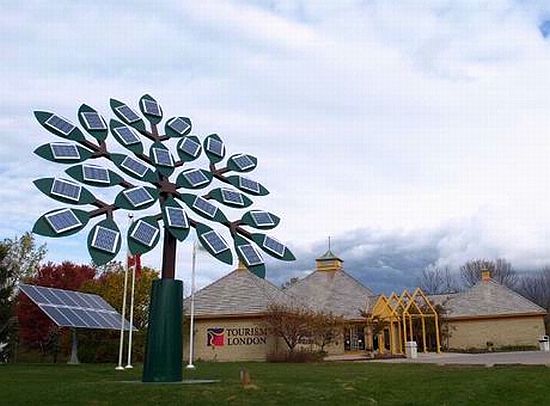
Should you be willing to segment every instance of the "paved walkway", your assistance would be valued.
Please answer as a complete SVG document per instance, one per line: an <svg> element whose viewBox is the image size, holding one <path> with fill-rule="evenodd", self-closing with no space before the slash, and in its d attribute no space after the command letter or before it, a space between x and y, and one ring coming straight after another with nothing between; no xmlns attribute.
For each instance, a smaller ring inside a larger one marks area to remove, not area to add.
<svg viewBox="0 0 550 406"><path fill-rule="evenodd" d="M532 351L521 351L519 352L503 352L476 354L454 353L443 353L439 354L433 353L419 353L416 359L399 358L387 359L371 359L360 353L329 356L324 359L327 361L345 361L368 362L395 363L429 363L441 365L450 365L454 364L471 365L481 365L490 366L502 364L546 365L550 367L550 352Z"/></svg>

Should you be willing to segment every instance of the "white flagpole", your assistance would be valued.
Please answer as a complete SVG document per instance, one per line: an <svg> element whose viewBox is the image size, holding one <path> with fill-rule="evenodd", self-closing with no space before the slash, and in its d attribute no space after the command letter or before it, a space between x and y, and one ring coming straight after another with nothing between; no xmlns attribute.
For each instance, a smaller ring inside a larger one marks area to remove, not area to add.
<svg viewBox="0 0 550 406"><path fill-rule="evenodd" d="M196 255L197 247L197 243L195 240L193 244L192 261L192 272L191 293L190 316L190 332L189 355L189 362L185 369L194 369L193 360L194 356L193 352L194 346L194 304L195 282Z"/></svg>
<svg viewBox="0 0 550 406"><path fill-rule="evenodd" d="M132 329L133 324L134 304L135 282L137 262L137 258L134 256L134 264L132 268L132 282L131 289L130 308L129 331L128 354L127 364L125 368L128 369L132 369L133 367L131 364L132 349L133 327ZM132 223L133 225L133 220Z"/></svg>
<svg viewBox="0 0 550 406"><path fill-rule="evenodd" d="M125 260L124 269L124 277L123 300L122 311L121 324L120 335L119 350L119 354L118 365L115 370L124 370L124 367L122 365L123 351L124 329L124 323L126 311L126 298L127 294L128 274L128 258L129 250L127 244L127 255ZM133 215L128 215L130 225Z"/></svg>

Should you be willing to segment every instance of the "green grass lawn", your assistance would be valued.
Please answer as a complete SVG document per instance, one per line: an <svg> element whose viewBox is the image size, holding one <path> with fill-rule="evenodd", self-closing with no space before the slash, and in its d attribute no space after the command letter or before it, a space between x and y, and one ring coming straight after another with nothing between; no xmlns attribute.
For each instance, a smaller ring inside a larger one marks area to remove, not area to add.
<svg viewBox="0 0 550 406"><path fill-rule="evenodd" d="M123 372L115 371L113 365L85 365L75 366L36 364L0 365L0 405L86 404L91 405L115 404L120 405L149 404L259 404L263 405L282 404L287 405L324 404L347 405L353 404L408 405L544 405L549 403L550 369L544 366L474 367L364 363L327 363L314 364L224 363L199 363L194 373L185 373L185 378L220 379L220 383L205 385L170 385L127 383L121 381L140 381L141 368ZM242 365L249 370L253 386L244 390L240 385L239 370Z"/></svg>

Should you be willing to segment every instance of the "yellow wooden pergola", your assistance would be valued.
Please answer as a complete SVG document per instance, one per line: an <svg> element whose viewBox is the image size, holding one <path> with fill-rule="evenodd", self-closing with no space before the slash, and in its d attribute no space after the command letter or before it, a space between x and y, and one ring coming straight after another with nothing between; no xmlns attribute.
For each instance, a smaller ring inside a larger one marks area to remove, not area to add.
<svg viewBox="0 0 550 406"><path fill-rule="evenodd" d="M367 320L371 327L374 321L380 321L388 324L390 348L390 354L403 354L403 351L405 342L414 340L414 336L413 320L418 318L421 322L423 351L427 353L426 334L426 319L433 321L435 329L436 348L436 352L440 353L440 342L439 321L437 311L421 289L417 288L411 295L406 289L399 295L394 292L388 297L383 294L379 296L370 310L367 314ZM385 328L381 333L379 340L384 340ZM384 346L379 346L379 351L384 352ZM372 335L369 339L372 348ZM397 336L394 334L397 330Z"/></svg>

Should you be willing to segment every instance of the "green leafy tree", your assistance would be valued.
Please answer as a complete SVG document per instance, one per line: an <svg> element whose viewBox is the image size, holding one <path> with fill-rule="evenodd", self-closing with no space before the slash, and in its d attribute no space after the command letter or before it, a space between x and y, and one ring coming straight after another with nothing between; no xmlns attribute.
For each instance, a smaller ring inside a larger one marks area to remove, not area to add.
<svg viewBox="0 0 550 406"><path fill-rule="evenodd" d="M0 243L0 363L4 363L9 361L15 339L15 329L16 319L14 313L14 284L13 271L4 263L10 247L4 243Z"/></svg>
<svg viewBox="0 0 550 406"><path fill-rule="evenodd" d="M37 245L34 237L32 233L26 232L21 237L17 237L13 239L7 239L2 243L8 247L7 252L3 261L5 267L9 269L10 274L10 278L13 278L15 284L24 279L34 276L40 264L47 253L46 244Z"/></svg>

